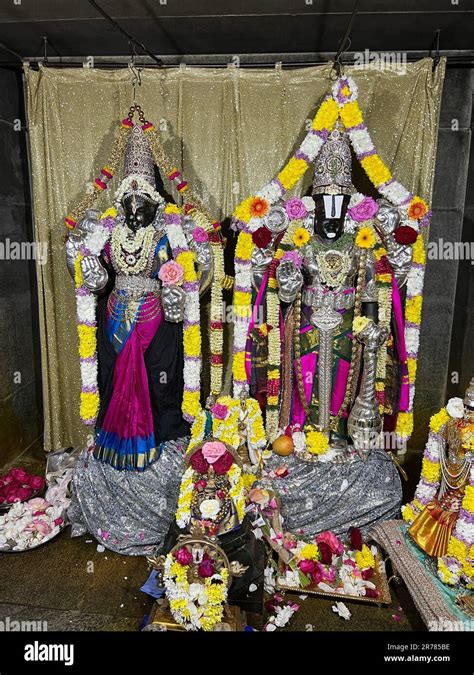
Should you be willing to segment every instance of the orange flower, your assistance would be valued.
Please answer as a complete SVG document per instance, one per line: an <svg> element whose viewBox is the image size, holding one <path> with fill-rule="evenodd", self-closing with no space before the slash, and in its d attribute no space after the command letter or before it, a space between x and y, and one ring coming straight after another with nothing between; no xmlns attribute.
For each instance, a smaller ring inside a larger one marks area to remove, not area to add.
<svg viewBox="0 0 474 675"><path fill-rule="evenodd" d="M250 213L252 217L262 217L267 214L269 209L269 205L268 201L260 197L255 197L250 204Z"/></svg>
<svg viewBox="0 0 474 675"><path fill-rule="evenodd" d="M408 210L408 216L413 219L419 220L425 216L428 211L428 205L424 200L417 196L415 196L410 203Z"/></svg>

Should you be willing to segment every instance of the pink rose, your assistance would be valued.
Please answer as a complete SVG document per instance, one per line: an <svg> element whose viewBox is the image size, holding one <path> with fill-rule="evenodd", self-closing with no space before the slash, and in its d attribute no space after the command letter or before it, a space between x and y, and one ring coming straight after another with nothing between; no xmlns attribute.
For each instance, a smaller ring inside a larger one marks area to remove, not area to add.
<svg viewBox="0 0 474 675"><path fill-rule="evenodd" d="M43 488L45 482L43 478L35 475L36 476L31 476L29 477L27 482L30 487L34 490L39 490Z"/></svg>
<svg viewBox="0 0 474 675"><path fill-rule="evenodd" d="M34 519L33 522L26 526L25 530L28 532L37 532L45 536L51 533L52 529L49 524L45 521L41 519Z"/></svg>
<svg viewBox="0 0 474 675"><path fill-rule="evenodd" d="M249 493L248 497L250 501L257 504L263 508L269 503L270 499L270 495L268 491L261 488L253 488Z"/></svg>
<svg viewBox="0 0 474 675"><path fill-rule="evenodd" d="M214 464L226 451L226 447L222 442L218 441L209 441L204 444L202 448L202 454L209 464Z"/></svg>
<svg viewBox="0 0 474 675"><path fill-rule="evenodd" d="M17 488L11 488L7 491L6 495L6 499L7 503L13 503L17 501L21 501L17 494Z"/></svg>
<svg viewBox="0 0 474 675"><path fill-rule="evenodd" d="M348 213L353 220L357 222L362 222L370 219L374 217L378 210L378 206L374 199L370 197L366 196L356 205L348 209Z"/></svg>
<svg viewBox="0 0 474 675"><path fill-rule="evenodd" d="M214 416L218 419L225 419L226 416L228 412L228 407L222 404L216 403L211 407L211 411Z"/></svg>
<svg viewBox="0 0 474 675"><path fill-rule="evenodd" d="M308 212L302 200L298 198L293 198L285 202L285 208L287 215L290 220L301 219L306 217Z"/></svg>
<svg viewBox="0 0 474 675"><path fill-rule="evenodd" d="M35 511L43 511L43 513L45 509L50 506L49 502L43 498L39 497L38 497L31 499L28 504L29 507Z"/></svg>
<svg viewBox="0 0 474 675"><path fill-rule="evenodd" d="M175 552L174 556L180 565L185 566L190 564L192 560L192 554L186 547L182 547Z"/></svg>
<svg viewBox="0 0 474 675"><path fill-rule="evenodd" d="M318 570L318 564L316 561L310 560L301 560L298 564L299 569L305 574L307 575L311 575Z"/></svg>
<svg viewBox="0 0 474 675"><path fill-rule="evenodd" d="M331 566L327 568L323 566L321 566L321 568L322 580L328 583L332 583L336 580L336 575L335 568Z"/></svg>
<svg viewBox="0 0 474 675"><path fill-rule="evenodd" d="M180 284L182 282L184 274L183 269L180 265L173 260L170 260L162 265L159 272L158 276L159 278L165 286Z"/></svg>
<svg viewBox="0 0 474 675"><path fill-rule="evenodd" d="M24 470L20 468L13 468L9 473L9 474L15 481L19 483L23 483L27 482L28 478L28 473Z"/></svg>
<svg viewBox="0 0 474 675"><path fill-rule="evenodd" d="M203 243L208 241L208 236L204 228L200 227L195 227L192 232L192 235L194 239L197 243Z"/></svg>
<svg viewBox="0 0 474 675"><path fill-rule="evenodd" d="M344 547L342 543L332 532L328 531L324 531L316 537L316 542L318 545L321 541L327 544L331 550L333 554L339 555L343 553Z"/></svg>

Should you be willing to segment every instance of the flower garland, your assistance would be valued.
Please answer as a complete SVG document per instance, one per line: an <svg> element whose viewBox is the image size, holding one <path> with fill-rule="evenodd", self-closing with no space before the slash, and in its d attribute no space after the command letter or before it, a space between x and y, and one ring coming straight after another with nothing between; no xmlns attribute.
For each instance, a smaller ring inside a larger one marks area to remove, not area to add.
<svg viewBox="0 0 474 675"><path fill-rule="evenodd" d="M413 431L413 405L421 319L422 295L426 257L423 230L428 227L431 214L425 201L419 197L410 193L404 186L393 178L390 171L376 151L358 103L358 88L353 79L344 75L334 83L331 96L326 97L316 113L310 130L297 151L277 176L254 196L247 198L236 207L233 214L234 225L240 230L237 244L236 261L236 292L234 296L234 306L236 310L236 320L239 324L234 337L234 395L238 396L243 387L248 386L245 370L245 347L251 312L252 279L251 274L251 258L254 244L251 235L260 228L261 218L268 213L270 206L280 200L287 191L294 187L317 156L321 148L339 118L342 122L358 159L377 191L406 214L406 229L417 238L413 246L413 261L407 280L405 339L407 345L410 398L408 411L398 413L396 431L399 437L406 442ZM380 407L384 398L379 386L379 401ZM378 370L381 377L384 364L383 360Z"/></svg>
<svg viewBox="0 0 474 675"><path fill-rule="evenodd" d="M183 288L186 293L183 327L184 367L183 371L184 387L182 407L183 417L188 421L192 422L200 409L201 342L199 291L199 283L196 272L195 263L195 255L189 247L181 223L182 214L180 208L173 204L167 204L164 211L164 222L168 239L175 261L182 267L184 274Z"/></svg>
<svg viewBox="0 0 474 675"><path fill-rule="evenodd" d="M432 501L437 494L440 484L441 476L440 451L443 451L443 436L446 425L450 417L445 406L436 414L431 417L429 427L430 430L422 462L422 468L420 480L416 489L414 499L409 503L402 507L402 517L407 523L411 524L428 503Z"/></svg>
<svg viewBox="0 0 474 675"><path fill-rule="evenodd" d="M97 300L96 295L85 286L80 262L88 255L99 256L110 236L116 213L115 209L110 209L102 214L98 224L93 231L86 236L75 260L75 284L77 327L79 342L79 350L81 377L80 410L80 416L85 425L95 426L100 402L98 384L97 333L97 321L96 316Z"/></svg>
<svg viewBox="0 0 474 675"><path fill-rule="evenodd" d="M457 584L460 579L464 581L468 589L474 590L474 463L472 463L470 472L469 483L465 488L464 496L454 530L449 540L447 552L443 558L438 559L438 574L442 581L450 585Z"/></svg>
<svg viewBox="0 0 474 675"><path fill-rule="evenodd" d="M224 606L227 601L227 593L229 578L228 570L224 567L217 573L205 577L203 583L189 583L188 576L190 564L183 564L178 561L180 549L175 554L169 553L165 559L163 580L170 606L170 611L177 622L188 630L198 630L211 631L223 616Z"/></svg>
<svg viewBox="0 0 474 675"><path fill-rule="evenodd" d="M378 319L379 325L387 330L387 334L390 335L390 330L392 310L392 288L393 270L390 264L386 250L379 240L374 246L373 251L375 262L375 280L377 288L378 308ZM376 395L379 405L379 411L382 415L385 410L385 388L387 361L387 353L388 339L380 348L378 352L376 370L376 381L375 383Z"/></svg>

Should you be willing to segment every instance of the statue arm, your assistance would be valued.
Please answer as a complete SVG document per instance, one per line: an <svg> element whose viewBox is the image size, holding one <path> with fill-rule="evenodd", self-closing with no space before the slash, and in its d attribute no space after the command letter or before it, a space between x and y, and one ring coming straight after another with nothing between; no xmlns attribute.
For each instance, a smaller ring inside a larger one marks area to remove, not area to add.
<svg viewBox="0 0 474 675"><path fill-rule="evenodd" d="M208 219L202 214L198 212L192 216L188 215L183 218L183 227L188 245L195 254L198 272L200 287L200 295L204 294L211 284L214 270L214 264L211 246L209 240L203 241L197 241L193 234L193 230L197 227L205 229L208 224Z"/></svg>
<svg viewBox="0 0 474 675"><path fill-rule="evenodd" d="M73 279L75 279L76 263L77 257L82 247L86 246L87 238L93 234L94 230L98 225L98 212L89 210L73 231L71 231L66 241L66 260L67 268ZM80 263L83 280L85 287L92 292L97 293L101 291L107 284L109 278L107 270L102 263L98 254L93 253L89 253L82 258Z"/></svg>
<svg viewBox="0 0 474 675"><path fill-rule="evenodd" d="M278 285L278 294L281 301L290 305L295 300L303 284L303 277L302 273L290 260L281 262L277 269L276 274Z"/></svg>
<svg viewBox="0 0 474 675"><path fill-rule="evenodd" d="M373 253L369 250L365 275L364 289L362 296L362 314L367 317L375 321L378 319L378 296L375 278L375 262Z"/></svg>

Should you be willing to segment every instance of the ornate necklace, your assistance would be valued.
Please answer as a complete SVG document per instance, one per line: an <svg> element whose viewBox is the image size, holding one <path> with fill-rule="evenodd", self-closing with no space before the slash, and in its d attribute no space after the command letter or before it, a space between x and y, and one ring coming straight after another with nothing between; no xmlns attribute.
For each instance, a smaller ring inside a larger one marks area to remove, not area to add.
<svg viewBox="0 0 474 675"><path fill-rule="evenodd" d="M156 231L152 224L144 228L140 228L137 232L132 232L127 226L119 225L114 228L111 238L111 249L114 261L119 271L126 275L135 275L144 271L149 260L155 241L155 235Z"/></svg>
<svg viewBox="0 0 474 675"><path fill-rule="evenodd" d="M322 251L316 254L316 261L317 259L319 273L322 280L328 287L333 288L341 286L351 267L351 255L346 251L340 251L335 249L331 249L326 251Z"/></svg>

